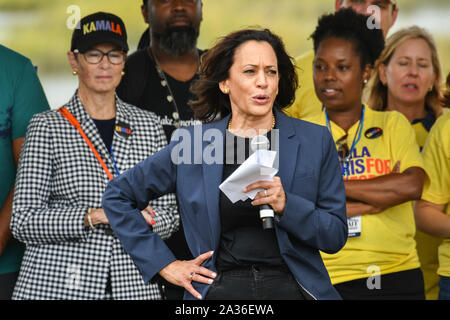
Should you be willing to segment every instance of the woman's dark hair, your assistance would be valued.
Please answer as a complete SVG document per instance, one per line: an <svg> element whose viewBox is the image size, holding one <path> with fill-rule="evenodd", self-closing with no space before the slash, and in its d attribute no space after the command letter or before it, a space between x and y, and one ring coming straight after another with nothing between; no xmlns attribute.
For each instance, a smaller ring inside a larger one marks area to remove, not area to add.
<svg viewBox="0 0 450 320"><path fill-rule="evenodd" d="M279 81L278 94L275 100L274 104L277 108L281 109L286 107L293 103L298 84L298 80L292 58L287 54L282 40L268 29L247 29L234 32L220 39L216 45L205 53L201 59L200 74L200 78L192 84L191 90L197 99L189 102L196 118L204 122L210 122L222 118L231 112L231 108L229 96L224 94L219 88L219 82L223 81L229 78L229 71L234 62L234 55L237 48L244 43L251 40L258 41L264 41L270 44L276 54L279 74Z"/></svg>
<svg viewBox="0 0 450 320"><path fill-rule="evenodd" d="M360 57L361 63L361 68L363 68L368 64L372 67L384 48L384 39L382 30L374 28L370 29L368 26L367 21L370 17L356 13L352 8L343 8L333 14L324 15L320 17L316 28L311 37L314 43L314 50L316 54L321 42L329 38L341 38L352 42L357 53Z"/></svg>

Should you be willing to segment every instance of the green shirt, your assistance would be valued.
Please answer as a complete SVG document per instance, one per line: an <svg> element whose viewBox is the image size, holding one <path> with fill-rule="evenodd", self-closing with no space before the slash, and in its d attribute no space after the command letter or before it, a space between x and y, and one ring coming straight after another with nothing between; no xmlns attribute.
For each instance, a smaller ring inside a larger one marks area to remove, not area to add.
<svg viewBox="0 0 450 320"><path fill-rule="evenodd" d="M12 144L13 140L25 136L29 120L35 114L49 109L48 103L34 67L29 59L1 45L0 46L0 207L2 207L7 196L14 184L16 173L16 168L13 155ZM15 272L19 270L24 250L24 245L13 239L8 244L0 257L0 274Z"/></svg>

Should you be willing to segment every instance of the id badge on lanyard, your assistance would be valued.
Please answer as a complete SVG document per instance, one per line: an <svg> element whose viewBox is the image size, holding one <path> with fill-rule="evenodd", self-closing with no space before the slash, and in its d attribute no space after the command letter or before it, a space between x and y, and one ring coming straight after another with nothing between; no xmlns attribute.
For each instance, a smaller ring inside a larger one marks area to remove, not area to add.
<svg viewBox="0 0 450 320"><path fill-rule="evenodd" d="M360 140L364 125L365 107L366 106L362 105L362 111L361 116L355 136L349 152L348 158L345 159L345 164L343 168L343 176L347 176L350 174L349 169L350 162L350 158L356 145ZM358 237L361 236L361 232L362 218L361 216L357 216L347 219L348 229L348 238ZM332 132L329 118L324 105L323 105L322 109L325 110L326 124L328 129L332 136L334 136Z"/></svg>
<svg viewBox="0 0 450 320"><path fill-rule="evenodd" d="M361 216L357 216L355 217L349 218L347 219L348 227L348 238L359 237L361 234L362 218Z"/></svg>

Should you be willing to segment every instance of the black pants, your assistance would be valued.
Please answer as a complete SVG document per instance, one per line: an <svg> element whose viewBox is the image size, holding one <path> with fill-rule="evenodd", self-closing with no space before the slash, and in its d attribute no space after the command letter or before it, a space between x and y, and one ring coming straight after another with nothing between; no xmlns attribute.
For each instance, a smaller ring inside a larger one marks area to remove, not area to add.
<svg viewBox="0 0 450 320"><path fill-rule="evenodd" d="M287 267L280 268L267 266L248 266L250 267L219 272L217 277L211 286L205 298L207 300L303 300L312 298L305 292L304 292Z"/></svg>
<svg viewBox="0 0 450 320"><path fill-rule="evenodd" d="M13 272L15 273L0 274L0 300L11 300L16 281L18 277L19 272Z"/></svg>
<svg viewBox="0 0 450 320"><path fill-rule="evenodd" d="M182 287L174 285L162 278L157 281L160 292L163 300L183 300L184 294L185 289Z"/></svg>
<svg viewBox="0 0 450 320"><path fill-rule="evenodd" d="M413 269L379 276L378 285L373 282L369 279L369 285L367 278L355 280L334 285L334 286L344 300L423 300L425 299L423 275L420 269Z"/></svg>

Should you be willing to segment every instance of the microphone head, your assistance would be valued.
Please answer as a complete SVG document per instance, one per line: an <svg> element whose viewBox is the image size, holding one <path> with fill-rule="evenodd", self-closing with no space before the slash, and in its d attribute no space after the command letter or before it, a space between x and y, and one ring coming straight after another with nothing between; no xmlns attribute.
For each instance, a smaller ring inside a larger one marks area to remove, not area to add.
<svg viewBox="0 0 450 320"><path fill-rule="evenodd" d="M266 136L262 135L257 135L251 139L250 146L252 151L254 152L258 150L269 150L270 148L270 142L268 138Z"/></svg>

